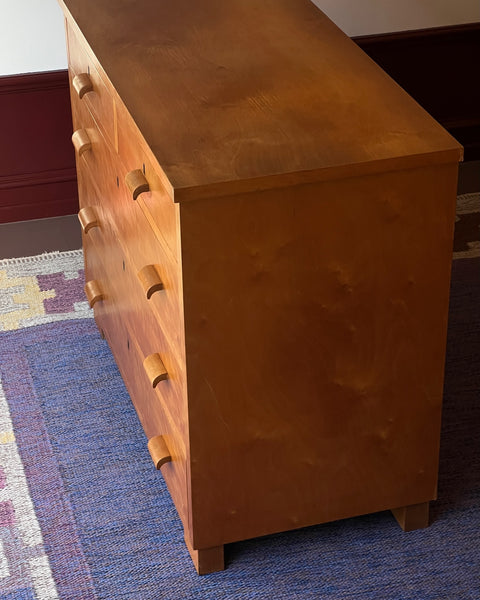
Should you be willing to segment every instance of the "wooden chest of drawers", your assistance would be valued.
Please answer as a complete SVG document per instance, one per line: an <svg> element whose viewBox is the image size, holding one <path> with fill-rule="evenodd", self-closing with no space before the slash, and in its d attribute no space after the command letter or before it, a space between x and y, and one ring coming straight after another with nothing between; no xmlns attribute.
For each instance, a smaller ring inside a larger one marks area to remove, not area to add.
<svg viewBox="0 0 480 600"><path fill-rule="evenodd" d="M86 290L99 327L108 340L144 428L155 465L161 469L184 526L186 542L200 574L222 568L224 543L390 508L406 530L427 525L429 502L436 494L444 358L457 171L462 148L307 0L234 0L224 3L205 0L114 2L107 0L65 0L73 118L87 280Z"/></svg>

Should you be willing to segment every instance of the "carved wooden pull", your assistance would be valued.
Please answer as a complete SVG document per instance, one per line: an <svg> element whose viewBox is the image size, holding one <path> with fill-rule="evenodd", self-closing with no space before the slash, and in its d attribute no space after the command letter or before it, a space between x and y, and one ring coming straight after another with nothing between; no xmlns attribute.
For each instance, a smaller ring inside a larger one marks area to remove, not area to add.
<svg viewBox="0 0 480 600"><path fill-rule="evenodd" d="M154 389L158 384L159 382L168 378L168 374L159 354L155 353L148 356L144 359L143 364L145 370L152 386Z"/></svg>
<svg viewBox="0 0 480 600"><path fill-rule="evenodd" d="M150 299L153 293L160 290L164 289L164 286L157 269L156 265L147 265L140 270L137 275L141 283L147 298Z"/></svg>
<svg viewBox="0 0 480 600"><path fill-rule="evenodd" d="M86 283L84 288L87 299L91 308L93 307L95 303L99 301L104 299L104 295L101 289L99 282L96 280L91 280Z"/></svg>
<svg viewBox="0 0 480 600"><path fill-rule="evenodd" d="M72 137L72 141L76 151L80 157L85 151L92 149L91 148L91 141L85 129L79 129L73 133Z"/></svg>
<svg viewBox="0 0 480 600"><path fill-rule="evenodd" d="M148 449L157 470L158 470L167 462L171 462L172 458L164 439L162 435L158 435L150 439L148 443Z"/></svg>
<svg viewBox="0 0 480 600"><path fill-rule="evenodd" d="M134 201L141 193L149 191L149 184L141 169L137 169L129 172L125 177L125 181L127 186L132 194Z"/></svg>
<svg viewBox="0 0 480 600"><path fill-rule="evenodd" d="M89 92L93 91L93 84L90 77L88 73L83 73L76 75L73 79L72 83L74 88L80 99L82 99L85 94Z"/></svg>
<svg viewBox="0 0 480 600"><path fill-rule="evenodd" d="M84 207L79 211L78 216L83 231L86 235L89 230L95 227L99 227L99 222L94 207Z"/></svg>

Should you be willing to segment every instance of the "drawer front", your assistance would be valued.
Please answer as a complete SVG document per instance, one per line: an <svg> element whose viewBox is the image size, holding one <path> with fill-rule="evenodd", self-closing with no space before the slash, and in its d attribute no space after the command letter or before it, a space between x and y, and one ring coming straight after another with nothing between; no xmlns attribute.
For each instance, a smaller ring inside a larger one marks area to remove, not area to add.
<svg viewBox="0 0 480 600"><path fill-rule="evenodd" d="M130 284L145 305L161 324L164 333L172 347L172 350L179 361L183 362L184 335L183 314L183 302L181 292L181 278L178 264L174 262L171 256L159 242L144 214L135 201L126 198L126 201L105 205L106 218L116 232L123 247L130 266ZM157 277L158 287L154 286L153 277L149 277L149 270Z"/></svg>
<svg viewBox="0 0 480 600"><path fill-rule="evenodd" d="M94 313L97 324L106 337L148 439L159 435L163 436L172 457L172 461L162 466L162 472L181 518L186 527L188 522L187 513L186 464L186 451L183 435L165 408L161 398L170 393L176 383L171 379L160 382L159 386L166 384L161 390L162 397L149 385L143 365L142 351L128 318L123 312L124 296L113 284L111 263L117 261L121 255L118 246L105 244L98 247L88 235L83 237L86 268L86 280L96 280L103 293L103 298L94 304Z"/></svg>
<svg viewBox="0 0 480 600"><path fill-rule="evenodd" d="M104 209L104 203L101 202L100 195L89 176L83 160L77 160L77 180L79 200L79 218L84 235L89 239L97 242L97 244L102 242L105 236L105 229L112 237L112 230L109 224L108 216Z"/></svg>
<svg viewBox="0 0 480 600"><path fill-rule="evenodd" d="M109 149L88 111L77 101L73 101L74 127L87 132L92 147L77 157L77 173L81 208L88 206L97 205L102 215L101 228L108 231L122 246L134 274L134 286L144 297L150 308L156 315L177 359L182 360L184 341L183 310L180 268L164 244L158 239L137 200L133 200L128 191L125 182L125 170L118 158ZM155 267L163 287L151 294L143 288L139 273L150 265Z"/></svg>
<svg viewBox="0 0 480 600"><path fill-rule="evenodd" d="M87 170L98 190L102 199L107 200L119 192L121 173L115 157L109 150L105 139L86 105L76 97L71 86L72 108L72 116L74 132L74 136L81 135L90 146L80 147L76 145L77 170Z"/></svg>
<svg viewBox="0 0 480 600"><path fill-rule="evenodd" d="M114 306L124 324L135 336L138 351L143 366L143 360L150 355L159 354L168 374L167 380L158 382L154 391L153 385L149 384L157 399L170 419L182 433L186 435L187 413L184 374L184 365L174 353L147 299L143 297L139 283L136 279L136 274L117 241L116 236L100 223L100 227L87 233L83 238L89 248L93 246L95 255L101 257L105 272L102 279L107 279L110 292L114 294ZM142 365L141 377L148 383L150 379ZM135 399L133 403L142 402L142 397ZM139 412L143 410L140 403Z"/></svg>
<svg viewBox="0 0 480 600"><path fill-rule="evenodd" d="M80 99L78 92L72 86L71 91L73 98L86 105L92 113L102 132L114 147L116 146L114 119L114 105L113 96L95 66L95 62L86 48L86 44L73 30L71 26L67 26L67 37L69 60L69 73L70 83L72 84L75 77L85 73L91 82L92 90L85 93Z"/></svg>
<svg viewBox="0 0 480 600"><path fill-rule="evenodd" d="M168 374L168 378L158 383L155 388L157 399L182 433L186 435L187 427L187 412L184 376L184 366L174 352L146 298L144 298L128 259L123 259L115 265L111 265L114 278L114 285L118 290L118 307L124 321L135 335L142 362L149 356L159 354ZM146 372L142 372L146 380L150 381L150 388L153 385Z"/></svg>
<svg viewBox="0 0 480 600"><path fill-rule="evenodd" d="M72 91L72 116L75 131L85 132L90 145L88 149L77 155L77 170L80 188L86 188L91 197L97 189L96 202L101 205L104 216L103 226L116 234L137 275L148 265L155 265L164 288L152 294L148 301L156 314L178 358L183 355L184 334L180 266L176 259L178 253L171 252L177 241L178 206L174 204L159 181L155 171L142 152L135 153L132 143L130 166L139 166L142 173L144 166L149 185L153 182L150 192L143 192L134 200L125 178L129 171L119 156L113 153L87 107ZM89 178L93 185L85 183ZM85 196L80 189L80 196Z"/></svg>
<svg viewBox="0 0 480 600"><path fill-rule="evenodd" d="M142 137L124 106L120 104L117 109L118 152L121 160L128 172L139 170L143 172L150 191L139 194L137 201L145 213L146 217L157 236L167 246L167 250L171 253L175 261L179 262L180 250L179 244L180 240L179 233L179 213L178 206L173 202L169 184L162 172L151 156ZM129 197L132 197L129 190Z"/></svg>

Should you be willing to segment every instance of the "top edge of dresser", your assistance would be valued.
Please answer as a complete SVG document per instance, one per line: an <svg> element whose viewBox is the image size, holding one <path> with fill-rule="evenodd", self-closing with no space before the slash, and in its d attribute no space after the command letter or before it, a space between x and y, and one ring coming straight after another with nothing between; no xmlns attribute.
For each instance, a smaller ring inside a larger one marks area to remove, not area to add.
<svg viewBox="0 0 480 600"><path fill-rule="evenodd" d="M177 201L307 183L313 181L462 160L462 147L422 108L309 0L177 0L173 2L150 0L58 0L68 18L74 20L170 182Z"/></svg>

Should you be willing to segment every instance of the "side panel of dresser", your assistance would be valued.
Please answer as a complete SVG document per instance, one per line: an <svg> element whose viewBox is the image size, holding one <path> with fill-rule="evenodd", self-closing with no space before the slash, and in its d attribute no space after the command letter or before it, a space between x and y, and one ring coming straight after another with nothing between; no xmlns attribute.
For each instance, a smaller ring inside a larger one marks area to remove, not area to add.
<svg viewBox="0 0 480 600"><path fill-rule="evenodd" d="M90 142L90 148L77 157L80 203L80 208L93 209L97 224L84 235L84 245L87 279L97 281L102 291L102 299L94 304L95 317L112 350L148 438L163 434L173 461L162 465L162 471L187 533L190 527L188 468L188 442L186 416L186 396L182 362L183 325L178 286L178 268L163 240L159 238L151 228L139 202L134 201L124 181L127 170L121 155L116 154L117 140L117 102L105 97L110 91L102 78L99 88L102 95L100 100L85 102L89 94L80 99L71 85L72 111L75 130L85 131ZM70 62L74 65L86 65L86 70L92 72L95 63L69 27L68 34ZM155 384L155 390L142 363L146 356L159 353L168 372L168 378ZM155 267L162 283L148 298L139 275L140 270L150 264ZM102 125L102 109L112 106L113 130L107 115L106 124ZM78 70L70 67L70 84Z"/></svg>
<svg viewBox="0 0 480 600"><path fill-rule="evenodd" d="M181 204L182 252L192 480L193 544L200 548L371 512L427 502L436 497L440 426L457 167L456 163L262 193Z"/></svg>

